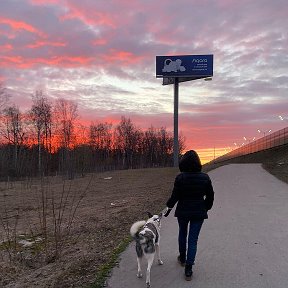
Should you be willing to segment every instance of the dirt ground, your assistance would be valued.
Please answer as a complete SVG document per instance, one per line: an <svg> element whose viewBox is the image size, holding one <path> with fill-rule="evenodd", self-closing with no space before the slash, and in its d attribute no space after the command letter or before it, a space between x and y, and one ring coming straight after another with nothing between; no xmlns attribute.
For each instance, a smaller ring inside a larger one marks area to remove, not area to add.
<svg viewBox="0 0 288 288"><path fill-rule="evenodd" d="M175 177L179 169L169 168L135 170L117 171L86 175L84 178L80 178L69 181L63 181L60 177L48 178L41 182L35 179L9 183L0 183L0 287L62 287L91 287L95 286L97 272L112 256L114 249L129 236L129 228L134 221L147 219L146 212L157 213L165 207L165 203L172 190Z"/></svg>

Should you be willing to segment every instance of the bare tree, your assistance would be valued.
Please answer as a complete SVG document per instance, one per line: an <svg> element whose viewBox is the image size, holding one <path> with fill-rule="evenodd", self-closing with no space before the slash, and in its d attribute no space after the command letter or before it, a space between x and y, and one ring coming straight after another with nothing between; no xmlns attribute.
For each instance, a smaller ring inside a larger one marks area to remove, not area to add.
<svg viewBox="0 0 288 288"><path fill-rule="evenodd" d="M153 166L157 164L157 148L158 144L157 135L157 131L152 125L149 129L144 132L142 144L143 148L143 152L144 156L148 165L149 166Z"/></svg>
<svg viewBox="0 0 288 288"><path fill-rule="evenodd" d="M24 137L23 120L23 116L20 112L19 108L14 105L9 107L8 107L3 110L3 114L1 126L2 126L1 132L2 136L6 139L7 143L14 146L14 167L15 171L17 170L18 154L18 150L20 146L24 143Z"/></svg>
<svg viewBox="0 0 288 288"><path fill-rule="evenodd" d="M112 141L112 133L111 129L113 124L109 123L105 122L106 123L100 123L96 124L92 123L90 126L90 144L95 150L106 151L107 151L108 154L111 149Z"/></svg>
<svg viewBox="0 0 288 288"><path fill-rule="evenodd" d="M42 168L41 146L45 147L51 154L51 146L52 112L52 106L41 90L36 91L32 98L33 100L33 104L30 113L31 119L34 127L35 127L37 135L38 155L38 171L40 176Z"/></svg>
<svg viewBox="0 0 288 288"><path fill-rule="evenodd" d="M73 139L75 126L75 122L78 117L78 113L77 111L78 109L77 104L72 101L63 99L58 99L56 102L54 110L55 122L56 120L57 128L61 141L61 146L67 149L72 148L73 148Z"/></svg>
<svg viewBox="0 0 288 288"><path fill-rule="evenodd" d="M78 115L77 108L77 104L72 101L67 100L63 99L57 99L54 109L54 114L56 126L57 131L60 138L60 147L62 150L62 162L63 168L69 173L69 177L71 180L74 176L72 161L71 156L71 151L74 147L75 141L75 126Z"/></svg>
<svg viewBox="0 0 288 288"><path fill-rule="evenodd" d="M115 148L119 151L121 152L123 161L123 167L129 168L133 168L132 167L133 154L136 154L138 150L139 146L139 140L141 133L135 126L130 119L131 118L126 118L122 116L121 121L117 126L115 129L114 135L115 143Z"/></svg>

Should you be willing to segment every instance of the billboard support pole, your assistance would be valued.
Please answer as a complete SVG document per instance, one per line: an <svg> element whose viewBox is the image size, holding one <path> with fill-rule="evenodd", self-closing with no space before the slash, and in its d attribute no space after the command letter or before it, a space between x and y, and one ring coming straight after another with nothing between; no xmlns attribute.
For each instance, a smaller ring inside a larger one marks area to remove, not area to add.
<svg viewBox="0 0 288 288"><path fill-rule="evenodd" d="M174 83L174 138L173 153L174 167L178 167L179 161L179 147L178 128L178 115L179 97L179 79L180 78L176 77Z"/></svg>
<svg viewBox="0 0 288 288"><path fill-rule="evenodd" d="M179 94L179 83L192 80L203 79L211 80L211 78L213 75L213 57L212 53L207 55L186 55L156 56L156 78L163 78L163 85L174 84L174 130L173 153L173 166L178 168L179 162L179 146L178 123L178 116Z"/></svg>

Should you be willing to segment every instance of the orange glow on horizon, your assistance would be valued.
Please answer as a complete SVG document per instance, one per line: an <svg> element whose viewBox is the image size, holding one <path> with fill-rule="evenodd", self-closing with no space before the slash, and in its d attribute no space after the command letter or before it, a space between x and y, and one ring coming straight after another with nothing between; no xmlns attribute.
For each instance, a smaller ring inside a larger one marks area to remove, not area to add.
<svg viewBox="0 0 288 288"><path fill-rule="evenodd" d="M201 161L202 165L214 160L215 159L231 151L226 148L208 148L202 149L202 148L200 149L195 149L199 156Z"/></svg>

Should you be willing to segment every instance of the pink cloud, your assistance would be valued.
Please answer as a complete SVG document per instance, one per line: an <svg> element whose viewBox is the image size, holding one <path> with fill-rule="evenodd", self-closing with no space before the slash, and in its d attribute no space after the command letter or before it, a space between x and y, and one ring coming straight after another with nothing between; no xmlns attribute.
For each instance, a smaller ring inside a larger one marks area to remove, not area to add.
<svg viewBox="0 0 288 288"><path fill-rule="evenodd" d="M112 18L110 13L104 12L102 12L96 9L90 9L90 7L88 6L83 6L78 4L80 3L75 4L71 2L66 2L66 8L68 8L68 10L64 15L59 18L62 20L72 19L77 18L75 19L80 19L85 23L89 25L99 25L108 26L116 29L116 25Z"/></svg>
<svg viewBox="0 0 288 288"><path fill-rule="evenodd" d="M0 29L0 36L3 36L7 38L8 39L14 39L16 37L16 33L11 31L5 31L2 29Z"/></svg>
<svg viewBox="0 0 288 288"><path fill-rule="evenodd" d="M143 55L139 56L135 55L132 53L128 51L122 51L114 49L110 49L110 50L107 54L102 56L104 61L106 62L113 63L117 62L118 63L129 65L137 63L141 61L144 57Z"/></svg>
<svg viewBox="0 0 288 288"><path fill-rule="evenodd" d="M6 44L4 45L0 45L0 50L5 53L9 51L13 50L13 46L10 44Z"/></svg>
<svg viewBox="0 0 288 288"><path fill-rule="evenodd" d="M40 5L55 4L59 4L60 1L58 0L30 0L30 4L31 3L35 5Z"/></svg>
<svg viewBox="0 0 288 288"><path fill-rule="evenodd" d="M35 43L26 45L27 48L38 48L44 46L49 46L60 47L64 47L68 44L64 42L59 42L43 41L39 41L38 39Z"/></svg>
<svg viewBox="0 0 288 288"><path fill-rule="evenodd" d="M1 64L5 67L15 67L23 69L28 69L41 65L67 67L65 68L84 66L88 65L93 61L93 57L77 56L73 57L65 56L57 56L49 58L30 58L32 59L25 58L21 56L0 56Z"/></svg>
<svg viewBox="0 0 288 288"><path fill-rule="evenodd" d="M125 51L119 51L112 49L109 53L99 56L95 60L95 57L82 55L77 56L69 55L45 57L33 57L33 55L29 58L18 55L19 56L14 55L0 56L1 63L3 67L15 67L25 69L41 66L42 65L55 67L68 68L84 67L101 64L103 66L109 66L114 63L120 64L126 66L127 66L141 62L145 56L136 56L129 52ZM61 42L55 42L37 41L36 43L27 45L28 48L35 49L45 46L64 47L67 45ZM8 44L2 47L6 49L6 52L13 50L13 46Z"/></svg>
<svg viewBox="0 0 288 288"><path fill-rule="evenodd" d="M106 45L108 43L107 39L103 38L99 38L101 39L96 39L93 41L93 45L97 45L95 46L100 45Z"/></svg>
<svg viewBox="0 0 288 288"><path fill-rule="evenodd" d="M38 35L44 38L47 36L42 32L31 25L26 23L26 22L14 20L12 19L0 17L0 24L5 24L9 25L12 29L17 30L24 30Z"/></svg>

